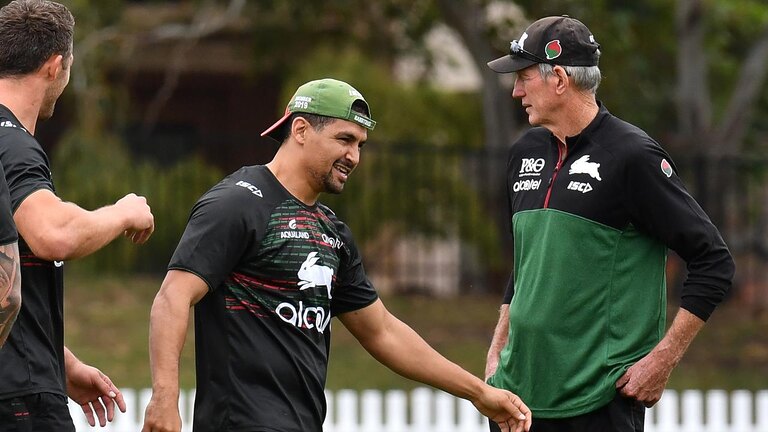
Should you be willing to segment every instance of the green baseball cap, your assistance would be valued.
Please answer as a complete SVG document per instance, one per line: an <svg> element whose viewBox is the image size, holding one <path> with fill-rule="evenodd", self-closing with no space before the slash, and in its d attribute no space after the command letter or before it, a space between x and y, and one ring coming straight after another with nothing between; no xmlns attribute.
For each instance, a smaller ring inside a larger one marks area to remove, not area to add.
<svg viewBox="0 0 768 432"><path fill-rule="evenodd" d="M261 134L261 136L267 136L279 142L284 138L280 128L293 113L306 113L347 120L358 124L370 130L374 129L376 122L367 116L352 110L353 103L359 100L363 102L370 116L370 108L360 92L345 82L333 79L328 78L306 82L297 89L286 108L284 116Z"/></svg>

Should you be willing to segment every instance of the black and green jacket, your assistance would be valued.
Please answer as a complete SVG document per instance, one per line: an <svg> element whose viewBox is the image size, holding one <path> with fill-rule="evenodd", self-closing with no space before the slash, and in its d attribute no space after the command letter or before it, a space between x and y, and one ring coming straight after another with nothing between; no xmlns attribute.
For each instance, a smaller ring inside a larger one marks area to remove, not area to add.
<svg viewBox="0 0 768 432"><path fill-rule="evenodd" d="M611 115L602 104L596 117L581 134L561 142L544 128L532 128L511 149L507 172L508 197L514 240L514 271L504 299L509 305L509 337L491 384L518 393L538 418L563 418L590 412L609 402L615 396L615 383L627 368L647 354L660 341L665 329L665 269L667 248L674 250L687 264L689 273L682 289L681 306L705 321L730 287L734 271L733 259L715 226L683 186L670 159L663 149L642 130Z"/></svg>

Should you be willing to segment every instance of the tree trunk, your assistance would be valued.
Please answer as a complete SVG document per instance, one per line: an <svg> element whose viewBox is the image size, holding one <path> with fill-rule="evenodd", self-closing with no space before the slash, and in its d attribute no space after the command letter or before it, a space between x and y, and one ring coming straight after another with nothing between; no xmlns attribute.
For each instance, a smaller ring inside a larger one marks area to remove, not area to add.
<svg viewBox="0 0 768 432"><path fill-rule="evenodd" d="M706 57L703 46L704 27L703 22L703 6L701 0L678 0L677 4L676 23L677 36L679 43L677 55L677 81L678 85L677 100L679 131L683 142L696 142L700 136L705 137L711 125L711 99L707 84L707 72Z"/></svg>
<svg viewBox="0 0 768 432"><path fill-rule="evenodd" d="M489 149L501 149L508 148L511 144L516 131L516 126L512 113L513 102L509 93L503 89L499 75L487 68L487 62L495 58L499 55L493 48L491 42L487 40L487 23L484 17L485 12L482 6L472 1L459 2L454 0L438 0L437 4L447 24L458 33L471 55L473 61L482 78L482 92L485 139L486 145Z"/></svg>
<svg viewBox="0 0 768 432"><path fill-rule="evenodd" d="M743 65L737 82L726 110L724 118L718 128L715 143L719 147L722 154L738 154L741 150L746 137L747 130L754 115L754 109L761 91L764 87L768 73L768 29L766 29L748 52L751 53Z"/></svg>

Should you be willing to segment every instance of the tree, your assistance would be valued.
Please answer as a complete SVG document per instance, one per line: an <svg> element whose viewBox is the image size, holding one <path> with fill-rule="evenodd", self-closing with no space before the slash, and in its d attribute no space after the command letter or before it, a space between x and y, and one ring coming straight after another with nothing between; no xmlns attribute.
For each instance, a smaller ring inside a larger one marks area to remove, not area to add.
<svg viewBox="0 0 768 432"><path fill-rule="evenodd" d="M504 90L498 75L487 67L486 63L499 56L497 48L498 42L496 38L500 32L488 19L489 11L489 1L475 1L471 0L462 2L450 0L438 0L437 4L445 23L455 30L459 35L470 53L476 67L482 78L481 94L482 92L485 140L486 146L492 149L506 149L510 144L512 139L516 133L516 123L513 115L512 100L508 92ZM508 18L494 24L497 25L510 25Z"/></svg>

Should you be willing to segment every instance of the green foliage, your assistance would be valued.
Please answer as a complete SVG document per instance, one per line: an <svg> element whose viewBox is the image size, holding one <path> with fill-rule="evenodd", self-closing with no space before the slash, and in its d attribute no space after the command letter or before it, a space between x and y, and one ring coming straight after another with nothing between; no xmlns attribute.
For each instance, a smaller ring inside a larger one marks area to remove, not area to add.
<svg viewBox="0 0 768 432"><path fill-rule="evenodd" d="M360 48L371 55L371 61L387 65L398 53L408 50L419 50L423 47L422 38L438 18L436 10L430 0L396 0L365 2L350 2L346 0L302 1L267 0L249 1L249 15L256 17L256 23L251 30L253 35L255 68L261 71L290 70L305 60L306 53L322 47L332 47L339 52L349 48Z"/></svg>
<svg viewBox="0 0 768 432"><path fill-rule="evenodd" d="M481 103L479 95L446 92L427 85L406 85L397 81L388 69L370 60L367 53L356 50L339 51L326 48L320 48L312 52L308 52L298 68L292 71L284 86L282 101L288 101L298 86L307 81L327 77L331 77L349 82L363 94L370 105L373 117L377 122L376 128L369 137L380 146L388 143L408 142L424 147L428 146L478 149L483 147ZM283 111L284 105L275 110Z"/></svg>
<svg viewBox="0 0 768 432"><path fill-rule="evenodd" d="M736 0L720 1L704 0L707 24L706 43L711 73L709 78L713 84L710 89L713 95L715 111L721 115L726 107L741 69L746 59L751 53L757 38L765 31L768 20L768 3L762 0ZM764 95L768 96L768 91L763 91Z"/></svg>
<svg viewBox="0 0 768 432"><path fill-rule="evenodd" d="M76 20L77 29L83 34L87 34L96 29L112 24L118 21L123 10L125 0L69 0L62 2L72 13Z"/></svg>
<svg viewBox="0 0 768 432"><path fill-rule="evenodd" d="M585 23L590 29L601 46L600 67L604 77L598 92L598 98L605 102L609 109L623 118L651 132L675 127L674 102L676 80L674 52L676 48L674 14L674 1L664 0L650 0L639 2L628 2L620 0L593 0L585 2L575 2L571 0L552 0L542 1L522 0L518 2L523 8L530 22L545 16L567 14Z"/></svg>
<svg viewBox="0 0 768 432"><path fill-rule="evenodd" d="M349 223L359 241L370 240L383 233L415 234L420 233L430 237L457 236L475 247L490 266L501 265L498 227L485 211L482 185L467 185L465 171L476 167L471 166L473 152L482 150L482 122L479 97L472 95L441 92L427 86L405 86L399 83L387 72L358 53L351 51L342 54L320 50L309 55L302 68L297 69L286 83L283 100L289 100L296 87L307 81L328 76L347 81L361 91L371 106L372 115L377 124L361 154L361 163L342 194L337 197L326 196L322 198Z"/></svg>
<svg viewBox="0 0 768 432"><path fill-rule="evenodd" d="M170 167L160 167L148 162L139 162L124 150L124 144L116 137L109 135L98 135L90 136L75 130L62 140L53 160L54 179L59 196L89 210L113 203L127 194L132 192L146 197L154 215L156 231L146 244L138 246L123 238L116 240L102 250L76 263L78 269L112 272L139 271L157 273L164 272L169 259L184 229L191 207L200 195L221 179L222 173L196 158L183 160Z"/></svg>
<svg viewBox="0 0 768 432"><path fill-rule="evenodd" d="M518 0L530 21L549 15L568 14L582 21L591 29L601 46L602 54L600 64L604 77L598 95L615 113L645 129L653 136L664 136L677 130L675 106L677 76L676 68L678 45L675 15L678 1L662 0L649 0L638 2L628 2L621 0L595 0L576 2L572 0ZM702 5L702 17L705 21L705 47L709 61L709 79L714 111L717 116L722 115L747 54L763 31L768 20L768 4L763 0L703 0Z"/></svg>

